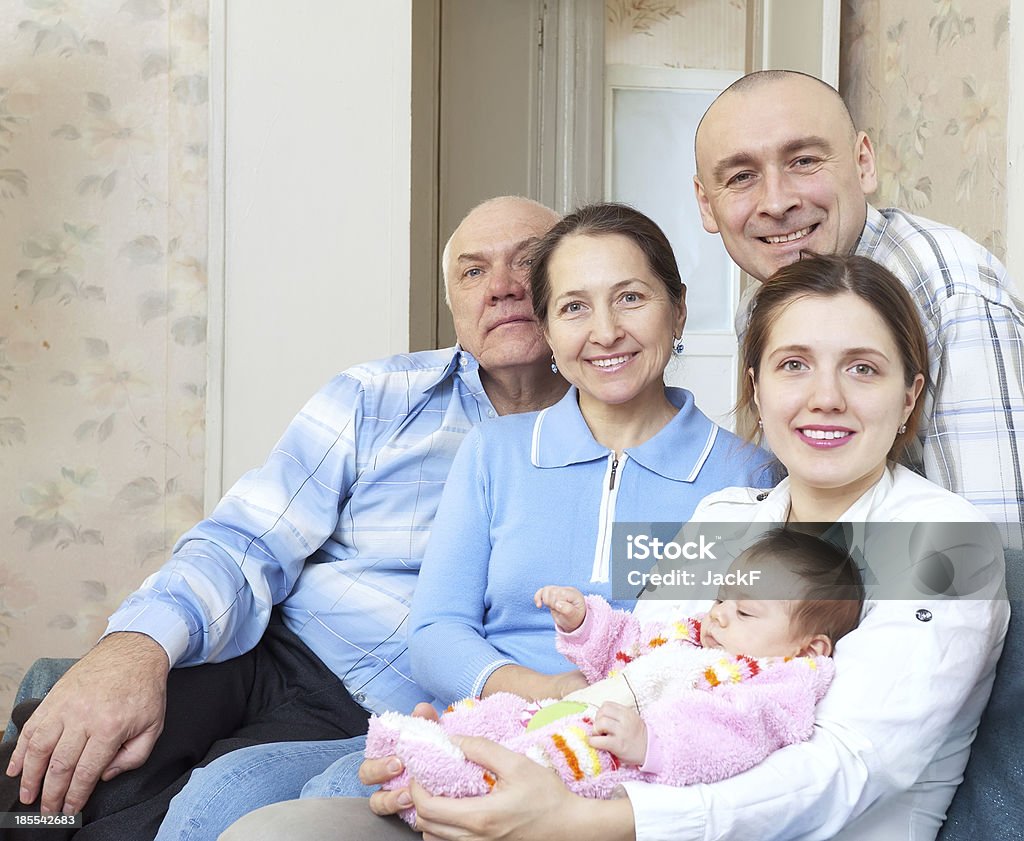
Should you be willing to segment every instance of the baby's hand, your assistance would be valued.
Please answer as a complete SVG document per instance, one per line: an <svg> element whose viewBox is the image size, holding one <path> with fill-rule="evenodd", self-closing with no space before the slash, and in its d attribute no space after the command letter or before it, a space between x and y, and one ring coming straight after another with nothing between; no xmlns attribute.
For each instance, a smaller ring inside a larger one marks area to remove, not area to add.
<svg viewBox="0 0 1024 841"><path fill-rule="evenodd" d="M537 591L534 598L535 604L538 608L545 606L549 608L558 629L566 633L574 631L580 627L586 615L586 605L583 593L576 588L550 585L544 587Z"/></svg>
<svg viewBox="0 0 1024 841"><path fill-rule="evenodd" d="M592 747L605 750L615 755L622 762L629 765L640 766L645 762L647 750L647 728L639 713L633 708L611 702L604 702L594 717L594 729L589 741Z"/></svg>

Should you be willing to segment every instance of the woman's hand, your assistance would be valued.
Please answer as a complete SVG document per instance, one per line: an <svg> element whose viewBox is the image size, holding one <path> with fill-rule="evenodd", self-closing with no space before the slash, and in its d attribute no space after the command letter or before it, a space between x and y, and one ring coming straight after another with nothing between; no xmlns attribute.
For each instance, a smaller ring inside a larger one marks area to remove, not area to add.
<svg viewBox="0 0 1024 841"><path fill-rule="evenodd" d="M359 766L359 780L365 785L375 785L380 786L400 775L403 769L401 761L395 756L367 759ZM391 790L379 790L370 796L370 809L379 816L393 815L411 806L412 802L408 788ZM429 703L419 703L411 715L422 718L437 721L439 716L436 711Z"/></svg>
<svg viewBox="0 0 1024 841"><path fill-rule="evenodd" d="M596 749L605 750L613 754L622 762L631 765L642 766L646 758L648 742L647 728L636 709L612 702L604 702L594 716L593 734L589 739L590 745Z"/></svg>
<svg viewBox="0 0 1024 841"><path fill-rule="evenodd" d="M470 736L456 740L466 757L491 771L497 781L490 794L480 797L454 799L432 796L414 782L410 790L418 816L417 829L424 832L424 841L513 841L561 841L570 836L578 836L597 841L634 841L635 835L632 808L627 798L612 800L587 800L571 793L551 770L543 768L530 760L488 740Z"/></svg>
<svg viewBox="0 0 1024 841"><path fill-rule="evenodd" d="M582 624L586 615L586 609L585 597L581 591L573 587L549 585L537 591L534 597L535 604L538 608L545 606L549 608L557 628L564 633L569 633L578 629Z"/></svg>

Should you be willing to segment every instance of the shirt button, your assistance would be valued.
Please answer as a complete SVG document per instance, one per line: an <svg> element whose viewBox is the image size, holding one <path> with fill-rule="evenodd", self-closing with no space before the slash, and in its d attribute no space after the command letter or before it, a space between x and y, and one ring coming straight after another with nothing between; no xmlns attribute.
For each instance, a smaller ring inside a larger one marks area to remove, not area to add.
<svg viewBox="0 0 1024 841"><path fill-rule="evenodd" d="M496 412L492 409L488 409L486 413L487 417L490 418L495 418L496 416Z"/></svg>
<svg viewBox="0 0 1024 841"><path fill-rule="evenodd" d="M363 703L366 699L365 693L359 692L353 696L354 700L359 703Z"/></svg>
<svg viewBox="0 0 1024 841"><path fill-rule="evenodd" d="M468 363L466 358L463 354L463 356L460 356L460 360L459 363L461 367L465 367Z"/></svg>
<svg viewBox="0 0 1024 841"><path fill-rule="evenodd" d="M932 612L926 609L920 609L916 611L915 615L918 620L924 622L929 622L932 618Z"/></svg>

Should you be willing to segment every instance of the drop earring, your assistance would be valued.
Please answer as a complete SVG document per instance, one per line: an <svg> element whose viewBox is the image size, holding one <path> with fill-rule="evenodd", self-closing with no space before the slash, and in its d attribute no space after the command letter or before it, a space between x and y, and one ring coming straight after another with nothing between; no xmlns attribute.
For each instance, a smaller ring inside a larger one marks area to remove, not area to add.
<svg viewBox="0 0 1024 841"><path fill-rule="evenodd" d="M681 337L673 337L671 348L674 355L678 356L682 354L684 350L684 345L683 341Z"/></svg>
<svg viewBox="0 0 1024 841"><path fill-rule="evenodd" d="M552 354L550 366L552 373L556 374L560 373L556 363L554 356Z"/></svg>

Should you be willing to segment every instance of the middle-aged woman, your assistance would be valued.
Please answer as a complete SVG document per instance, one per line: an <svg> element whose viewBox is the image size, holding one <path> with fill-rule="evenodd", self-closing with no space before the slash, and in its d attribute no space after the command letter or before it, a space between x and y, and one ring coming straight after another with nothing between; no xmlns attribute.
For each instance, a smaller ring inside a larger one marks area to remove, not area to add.
<svg viewBox="0 0 1024 841"><path fill-rule="evenodd" d="M768 486L771 475L766 454L711 422L696 406L691 392L664 386L664 371L679 343L686 316L685 291L670 244L656 223L629 206L599 203L566 216L537 244L531 274L534 308L553 353L552 366L572 384L562 401L540 412L511 415L485 423L468 434L453 463L433 525L410 617L410 649L416 682L441 702L507 690L532 699L559 697L587 682L553 646L550 614L533 606L533 593L553 579L611 599L610 567L614 522L687 522L698 502L710 492L739 483ZM210 813L241 814L247 791L238 783L256 768L281 778L280 797L298 794L286 773L288 746L275 745L229 755L201 771L172 805L158 839L215 837L217 826ZM334 790L331 771L305 788L306 795ZM197 810L207 812L202 830L192 818Z"/></svg>
<svg viewBox="0 0 1024 841"><path fill-rule="evenodd" d="M585 207L555 225L534 251L531 274L534 308L559 370L572 386L560 402L540 413L509 416L471 431L453 463L420 574L410 616L410 651L415 681L442 703L507 690L531 699L558 697L581 684L567 685L559 673L572 666L551 646L551 617L533 606L533 592L555 580L612 598L609 571L613 522L686 522L703 495L731 483L731 477L765 475L766 457L709 421L694 405L691 393L664 385L664 371L685 320L684 292L669 242L650 219L629 207L609 204Z"/></svg>
<svg viewBox="0 0 1024 841"><path fill-rule="evenodd" d="M465 755L491 769L498 782L489 796L459 800L433 797L414 785L410 791L378 791L369 803L382 816L414 803L426 839L563 839L570 834L600 841L627 839L857 839L933 840L964 768L974 731L987 701L1008 619L1008 604L1002 596L1002 548L998 535L970 503L893 463L901 447L915 433L927 361L926 342L912 302L903 286L884 269L860 257L813 257L779 270L757 294L743 350L747 379L743 404L757 416L764 436L789 474L770 494L738 487L710 495L694 514L705 522L765 522L836 521L853 530L880 522L917 526L970 544L975 586L970 598L941 599L923 589L912 598L869 598L859 627L841 640L835 651L836 677L819 709L812 739L783 749L743 774L714 784L679 788L629 783L621 800L587 801L569 792L550 772L483 739L462 740ZM240 821L223 838L265 840L285 829L294 839L412 837L402 825L366 816L365 800L343 799L278 804ZM396 775L395 758L364 762L363 781L379 783ZM892 558L896 566L918 571L924 560ZM640 602L635 612L645 614L653 602Z"/></svg>

